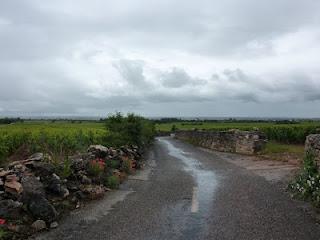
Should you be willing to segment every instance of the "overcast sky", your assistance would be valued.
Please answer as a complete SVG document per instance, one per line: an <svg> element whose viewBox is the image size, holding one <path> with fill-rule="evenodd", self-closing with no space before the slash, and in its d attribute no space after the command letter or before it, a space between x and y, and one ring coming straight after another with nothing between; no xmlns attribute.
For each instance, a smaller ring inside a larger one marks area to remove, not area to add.
<svg viewBox="0 0 320 240"><path fill-rule="evenodd" d="M104 116L113 111L134 112L148 116L200 116L223 117L227 116L270 117L320 117L320 0L199 0L195 1L177 0L57 0L53 1L33 0L0 0L0 115L65 115Z"/></svg>

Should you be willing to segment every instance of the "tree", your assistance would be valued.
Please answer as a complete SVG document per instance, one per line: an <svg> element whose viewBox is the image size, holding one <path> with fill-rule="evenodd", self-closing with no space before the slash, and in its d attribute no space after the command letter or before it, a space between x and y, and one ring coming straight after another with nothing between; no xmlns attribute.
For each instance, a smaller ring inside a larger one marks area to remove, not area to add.
<svg viewBox="0 0 320 240"><path fill-rule="evenodd" d="M142 147L150 142L153 138L155 130L153 122L149 120L131 113L124 117L119 111L116 114L109 116L106 120L107 135L106 138L106 145L111 146L132 145L136 145Z"/></svg>

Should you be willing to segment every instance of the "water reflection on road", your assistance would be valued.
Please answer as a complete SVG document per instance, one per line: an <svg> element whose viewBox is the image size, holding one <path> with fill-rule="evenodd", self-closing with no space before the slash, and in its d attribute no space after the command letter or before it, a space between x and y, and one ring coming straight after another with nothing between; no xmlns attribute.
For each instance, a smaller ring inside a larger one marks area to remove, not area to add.
<svg viewBox="0 0 320 240"><path fill-rule="evenodd" d="M212 171L203 169L201 162L196 159L192 157L192 154L183 151L182 149L178 148L171 143L171 141L165 138L158 138L159 141L167 146L169 155L182 161L184 165L184 170L192 175L195 181L195 186L192 186L194 191L193 198L192 208L191 211L196 211L203 212L207 210L212 202L214 195L214 193L218 183L216 174Z"/></svg>

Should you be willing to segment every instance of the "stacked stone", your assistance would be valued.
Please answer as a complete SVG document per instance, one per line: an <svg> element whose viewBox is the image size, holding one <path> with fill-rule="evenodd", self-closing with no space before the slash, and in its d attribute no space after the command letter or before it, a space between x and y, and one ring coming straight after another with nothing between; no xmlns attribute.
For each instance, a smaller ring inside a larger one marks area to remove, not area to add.
<svg viewBox="0 0 320 240"><path fill-rule="evenodd" d="M264 134L258 131L248 131L232 130L227 131L179 131L175 133L175 137L182 140L187 141L196 145L218 151L227 152L239 153L244 154L254 154L262 150L267 142Z"/></svg>
<svg viewBox="0 0 320 240"><path fill-rule="evenodd" d="M305 150L308 151L312 152L315 156L315 158L318 164L319 167L320 165L320 134L312 134L308 136L307 135L305 146Z"/></svg>
<svg viewBox="0 0 320 240"><path fill-rule="evenodd" d="M27 159L10 163L6 169L0 169L0 217L1 221L6 223L0 226L10 233L23 238L35 232L48 228L54 228L58 226L57 221L67 208L70 210L78 208L87 200L97 199L103 197L105 192L110 190L103 185L106 176L116 176L121 183L126 177L126 173L123 168L123 162L129 162L130 172L140 167L141 155L138 148L134 146L117 148L109 148L99 145L94 145L89 147L88 152L84 154L69 157L70 164L68 176L59 176L65 166L65 163L54 164L50 157L41 153L34 154ZM104 169L104 176L91 176L89 166L92 161L98 160L109 166ZM109 167L110 160L119 163L116 167Z"/></svg>

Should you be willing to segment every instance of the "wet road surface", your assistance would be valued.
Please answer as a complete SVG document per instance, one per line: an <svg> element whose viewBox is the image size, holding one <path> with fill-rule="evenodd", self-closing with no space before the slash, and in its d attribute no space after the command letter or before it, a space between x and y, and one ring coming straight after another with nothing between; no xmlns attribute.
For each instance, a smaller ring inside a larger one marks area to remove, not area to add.
<svg viewBox="0 0 320 240"><path fill-rule="evenodd" d="M277 185L273 184L245 169L224 160L219 153L208 152L170 138L158 138L150 152L147 168L136 175L122 185L120 190L108 193L104 199L73 213L60 224L59 228L47 233L39 235L36 239L76 239L80 240L97 239L125 240L130 239L138 240L177 239L238 239L283 239L316 240L320 239L320 227L310 215L303 210L304 203L291 200L289 196Z"/></svg>

